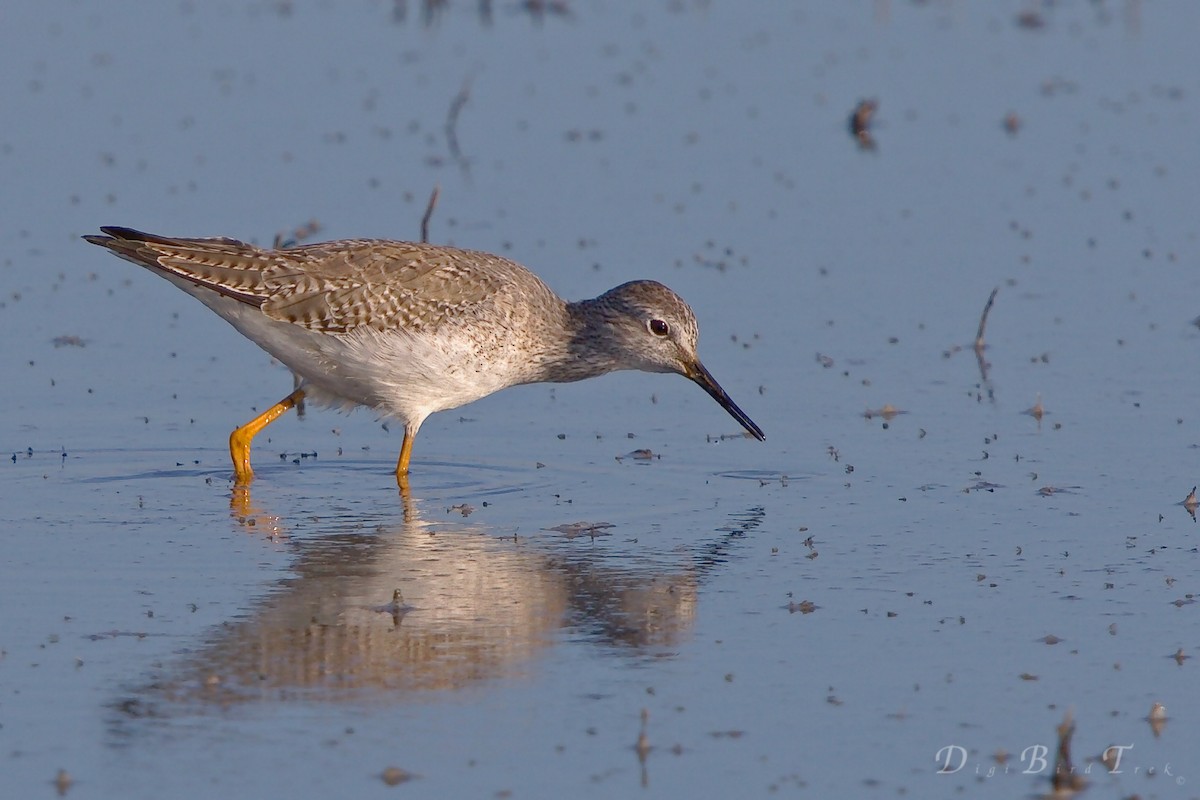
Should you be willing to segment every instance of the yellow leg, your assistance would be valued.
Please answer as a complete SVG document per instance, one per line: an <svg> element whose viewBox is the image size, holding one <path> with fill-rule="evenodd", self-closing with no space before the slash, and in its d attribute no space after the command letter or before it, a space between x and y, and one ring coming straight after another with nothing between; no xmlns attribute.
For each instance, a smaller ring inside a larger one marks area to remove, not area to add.
<svg viewBox="0 0 1200 800"><path fill-rule="evenodd" d="M304 399L305 394L302 389L298 389L249 422L233 431L230 437L230 451L235 473L235 483L239 485L249 484L253 477L253 472L250 461L250 448L254 436L284 413L294 407Z"/></svg>
<svg viewBox="0 0 1200 800"><path fill-rule="evenodd" d="M413 444L415 437L408 426L405 426L404 437L396 469L396 474L397 482L401 489L406 489Z"/></svg>

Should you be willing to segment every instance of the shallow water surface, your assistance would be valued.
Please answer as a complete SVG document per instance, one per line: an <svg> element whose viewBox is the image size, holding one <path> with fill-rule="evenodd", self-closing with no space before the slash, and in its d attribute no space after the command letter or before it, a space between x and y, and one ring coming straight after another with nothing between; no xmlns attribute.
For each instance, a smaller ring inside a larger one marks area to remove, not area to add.
<svg viewBox="0 0 1200 800"><path fill-rule="evenodd" d="M375 2L13 4L4 11L0 215L4 481L0 481L0 795L5 797L648 796L1036 796L1050 792L1061 728L1088 797L1198 797L1197 525L1184 501L1197 478L1197 216L1195 3L897 3L744 6L706 3L422 4ZM255 441L257 479L248 491L231 487L227 433L292 390L288 372L175 287L78 240L110 223L177 235L226 235L266 243L316 219L319 238L414 237L435 184L431 240L502 253L528 265L566 298L590 297L630 278L663 280L696 308L705 364L768 437L755 443L705 394L677 377L624 373L571 385L519 387L429 419L416 442L410 497L398 495L393 476L400 426L314 408L283 418ZM877 99L868 137L851 135L851 110ZM986 301L996 288L979 351L974 347Z"/></svg>

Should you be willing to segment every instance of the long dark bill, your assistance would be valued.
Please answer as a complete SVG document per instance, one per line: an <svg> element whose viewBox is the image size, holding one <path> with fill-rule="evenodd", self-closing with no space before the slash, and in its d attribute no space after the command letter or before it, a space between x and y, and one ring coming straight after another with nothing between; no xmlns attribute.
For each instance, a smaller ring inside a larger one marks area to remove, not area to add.
<svg viewBox="0 0 1200 800"><path fill-rule="evenodd" d="M691 373L686 376L701 387L747 430L752 435L759 441L765 441L765 436L760 427L751 420L747 414L740 409L701 363L696 362Z"/></svg>

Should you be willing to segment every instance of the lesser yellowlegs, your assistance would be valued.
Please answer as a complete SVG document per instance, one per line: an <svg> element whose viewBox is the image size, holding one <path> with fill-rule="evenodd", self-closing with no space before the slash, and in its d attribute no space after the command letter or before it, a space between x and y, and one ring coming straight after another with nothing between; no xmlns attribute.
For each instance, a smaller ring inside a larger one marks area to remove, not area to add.
<svg viewBox="0 0 1200 800"><path fill-rule="evenodd" d="M691 308L665 285L647 280L628 282L590 300L566 303L524 266L494 254L426 244L381 240L345 240L268 250L228 238L169 238L120 227L102 227L103 234L83 238L160 275L192 295L297 374L301 382L291 394L231 434L229 447L238 484L251 480L250 447L253 436L303 399L346 409L361 405L404 422L404 436L396 471L397 482L404 486L415 436L430 413L460 406L510 386L538 382L570 382L624 369L681 374L701 386L755 438L764 439L762 430L735 404L699 360L696 349L699 328Z"/></svg>

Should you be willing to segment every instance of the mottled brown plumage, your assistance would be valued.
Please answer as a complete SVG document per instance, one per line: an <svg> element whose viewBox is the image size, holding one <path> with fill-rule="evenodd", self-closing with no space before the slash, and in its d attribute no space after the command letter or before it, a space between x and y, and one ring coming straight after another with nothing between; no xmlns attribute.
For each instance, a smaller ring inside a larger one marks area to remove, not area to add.
<svg viewBox="0 0 1200 800"><path fill-rule="evenodd" d="M632 281L591 300L567 304L530 271L514 261L487 253L419 243L378 240L345 240L269 250L228 238L170 238L119 227L103 227L104 236L83 237L157 273L196 297L300 376L299 388L265 414L236 430L230 440L236 476L241 483L250 480L249 447L252 436L305 396L336 407L367 406L404 422L406 432L396 476L403 484L414 436L429 413L463 405L505 387L523 383L574 381L621 369L679 373L698 383L757 439L763 432L738 408L704 368L695 353L698 330L692 309L668 288L653 281Z"/></svg>

